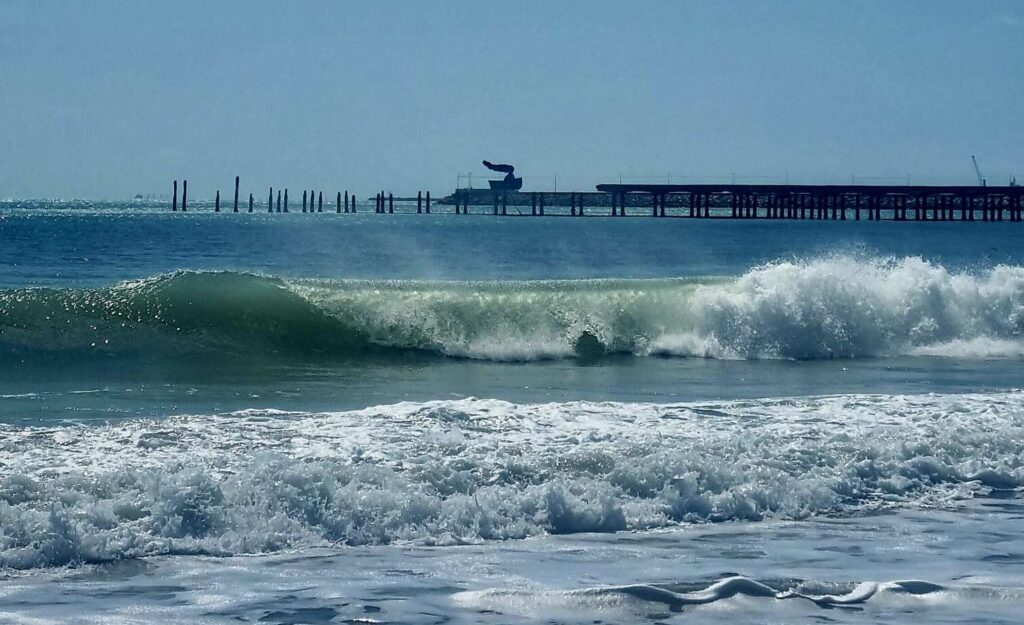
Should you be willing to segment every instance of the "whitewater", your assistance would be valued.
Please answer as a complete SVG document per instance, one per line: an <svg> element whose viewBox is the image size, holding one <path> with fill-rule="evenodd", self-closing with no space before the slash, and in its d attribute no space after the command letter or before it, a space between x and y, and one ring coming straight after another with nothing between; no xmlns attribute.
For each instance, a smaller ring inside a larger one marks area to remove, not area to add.
<svg viewBox="0 0 1024 625"><path fill-rule="evenodd" d="M1002 224L760 223L640 219L504 220L476 216L165 214L159 206L0 204L0 459L0 622L122 623L430 623L841 622L1016 623L1024 603L1024 497L1024 262L1017 230Z"/></svg>
<svg viewBox="0 0 1024 625"><path fill-rule="evenodd" d="M925 354L972 357L1024 355L1024 267L1002 265L977 273L955 272L917 257L897 259L840 256L799 262L778 262L752 269L736 279L614 280L471 282L288 280L250 274L181 272L100 289L11 289L0 291L0 346L27 351L164 349L173 352L212 350L344 357L375 349L422 350L453 357L519 361L625 353L641 356L675 356L738 359L818 359Z"/></svg>

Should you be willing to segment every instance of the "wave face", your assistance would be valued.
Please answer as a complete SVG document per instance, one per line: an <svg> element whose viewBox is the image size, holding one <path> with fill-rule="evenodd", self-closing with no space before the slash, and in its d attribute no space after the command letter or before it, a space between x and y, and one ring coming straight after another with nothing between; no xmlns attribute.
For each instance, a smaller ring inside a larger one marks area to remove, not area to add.
<svg viewBox="0 0 1024 625"><path fill-rule="evenodd" d="M19 289L0 291L0 348L9 351L142 351L161 354L215 351L260 355L351 357L370 350L418 350L447 356L514 361L574 357L592 358L609 353L742 359L814 359L926 355L978 358L1024 355L1024 267L1002 266L974 273L955 273L919 258L871 259L842 256L803 262L781 262L753 269L738 278L708 280L605 280L473 283L288 280L233 273L177 273L102 289Z"/></svg>
<svg viewBox="0 0 1024 625"><path fill-rule="evenodd" d="M340 413L283 413L255 410L216 416L182 416L160 421L138 420L103 427L0 427L0 566L25 569L162 554L237 554L336 544L382 544L406 541L436 545L528 537L540 534L640 530L689 523L861 514L892 508L921 507L956 508L972 497L1024 488L1024 392L980 395L918 396L851 395L819 398L683 404L575 403L527 405L479 399L398 404Z"/></svg>

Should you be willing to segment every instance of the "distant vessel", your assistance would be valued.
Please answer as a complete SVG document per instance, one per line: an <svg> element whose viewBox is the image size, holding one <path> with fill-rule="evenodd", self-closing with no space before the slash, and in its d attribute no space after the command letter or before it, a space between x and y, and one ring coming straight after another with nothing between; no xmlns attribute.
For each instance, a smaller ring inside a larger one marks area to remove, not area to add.
<svg viewBox="0 0 1024 625"><path fill-rule="evenodd" d="M494 164L484 159L483 163L489 170L505 173L505 177L501 180L488 180L490 189L497 191L517 191L521 189L523 182L521 177L514 177L514 166L506 164Z"/></svg>

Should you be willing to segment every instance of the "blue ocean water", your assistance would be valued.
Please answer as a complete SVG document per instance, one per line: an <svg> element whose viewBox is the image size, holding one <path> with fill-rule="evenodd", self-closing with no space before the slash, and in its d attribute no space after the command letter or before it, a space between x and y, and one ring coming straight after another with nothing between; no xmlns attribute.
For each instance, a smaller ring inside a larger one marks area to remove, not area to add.
<svg viewBox="0 0 1024 625"><path fill-rule="evenodd" d="M400 214L214 214L203 204L173 215L162 203L8 203L0 211L0 615L17 623L51 613L54 596L72 606L65 619L97 623L113 613L121 620L331 622L368 617L380 622L612 622L810 618L861 621L1013 622L1024 596L1019 522L1024 481L1024 260L1018 223L780 222L597 217L511 217Z"/></svg>

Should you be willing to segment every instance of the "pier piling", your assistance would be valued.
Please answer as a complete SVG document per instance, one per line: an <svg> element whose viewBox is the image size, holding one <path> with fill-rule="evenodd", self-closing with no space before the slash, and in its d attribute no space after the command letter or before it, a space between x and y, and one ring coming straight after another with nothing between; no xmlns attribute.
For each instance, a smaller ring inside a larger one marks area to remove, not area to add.
<svg viewBox="0 0 1024 625"><path fill-rule="evenodd" d="M233 212L238 213L238 201L239 187L240 177L235 175L234 186L233 211Z"/></svg>
<svg viewBox="0 0 1024 625"><path fill-rule="evenodd" d="M219 190L216 191L215 202L215 212L220 212L220 195Z"/></svg>
<svg viewBox="0 0 1024 625"><path fill-rule="evenodd" d="M431 211L431 195L429 190L427 190L426 194L426 198L425 210L428 215Z"/></svg>

